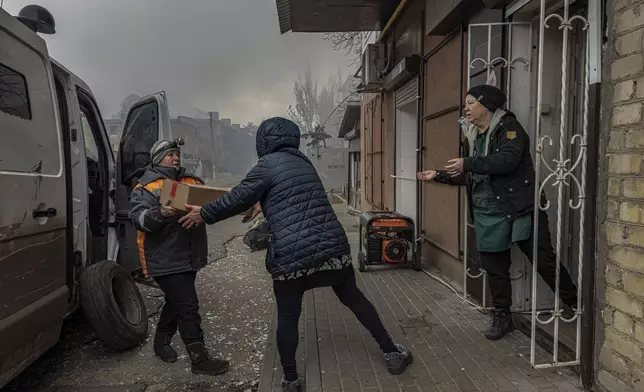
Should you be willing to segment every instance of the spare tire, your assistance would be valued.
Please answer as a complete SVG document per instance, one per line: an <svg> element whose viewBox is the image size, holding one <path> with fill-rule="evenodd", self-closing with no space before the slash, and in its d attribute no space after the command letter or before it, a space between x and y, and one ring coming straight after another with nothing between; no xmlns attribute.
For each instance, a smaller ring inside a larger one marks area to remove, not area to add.
<svg viewBox="0 0 644 392"><path fill-rule="evenodd" d="M81 305L85 315L99 337L108 348L117 351L123 351L139 345L147 339L148 327L148 321L145 303L132 277L117 263L110 261L102 261L86 268L82 275L80 291Z"/></svg>

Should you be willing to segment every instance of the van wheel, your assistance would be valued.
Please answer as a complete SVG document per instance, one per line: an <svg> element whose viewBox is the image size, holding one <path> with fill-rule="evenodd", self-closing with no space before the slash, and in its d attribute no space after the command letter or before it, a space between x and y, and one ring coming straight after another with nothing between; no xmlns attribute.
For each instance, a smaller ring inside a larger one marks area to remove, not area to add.
<svg viewBox="0 0 644 392"><path fill-rule="evenodd" d="M141 344L147 338L148 326L147 310L143 299L132 277L117 263L110 261L103 261L87 267L81 278L81 289L80 293L82 309L98 336L108 348L117 351L127 350Z"/></svg>

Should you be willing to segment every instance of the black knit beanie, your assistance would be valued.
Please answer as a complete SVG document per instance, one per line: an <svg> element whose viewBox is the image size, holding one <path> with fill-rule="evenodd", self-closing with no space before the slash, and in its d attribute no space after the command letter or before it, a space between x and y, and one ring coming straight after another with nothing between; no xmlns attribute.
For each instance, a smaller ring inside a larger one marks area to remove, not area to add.
<svg viewBox="0 0 644 392"><path fill-rule="evenodd" d="M467 93L473 97L481 104L490 111L494 112L505 105L507 99L505 94L501 90L494 86L490 85L479 85L470 88Z"/></svg>

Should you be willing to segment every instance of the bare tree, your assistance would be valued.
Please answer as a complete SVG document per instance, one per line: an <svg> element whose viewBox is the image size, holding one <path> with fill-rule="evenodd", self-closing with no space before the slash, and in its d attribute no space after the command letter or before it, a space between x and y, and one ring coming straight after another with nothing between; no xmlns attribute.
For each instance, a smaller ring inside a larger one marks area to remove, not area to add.
<svg viewBox="0 0 644 392"><path fill-rule="evenodd" d="M337 126L339 121L338 116L334 117L335 114L341 113L345 103L346 93L343 89L346 85L340 70L335 74L329 76L326 83L318 93L318 84L313 80L309 66L303 76L299 75L294 85L295 105L289 105L288 113L291 118L301 129L303 139L308 139L307 147L327 147L327 140L334 137L327 132L325 126L330 124Z"/></svg>
<svg viewBox="0 0 644 392"><path fill-rule="evenodd" d="M328 82L321 90L318 97L319 105L319 109L318 113L320 122L324 122L332 113L335 108L339 87L339 84L336 80L334 75L331 75Z"/></svg>
<svg viewBox="0 0 644 392"><path fill-rule="evenodd" d="M360 65L363 48L362 43L372 33L368 32L334 32L332 33L324 33L323 39L331 42L333 49L344 51L345 54L349 59L351 66L355 66Z"/></svg>
<svg viewBox="0 0 644 392"><path fill-rule="evenodd" d="M320 122L321 126L330 126L333 128L338 127L341 120L339 114L343 113L343 104L344 94L343 89L345 86L345 81L340 70L338 70L337 74L330 75L326 85L321 89L319 96L320 108L319 112Z"/></svg>
<svg viewBox="0 0 644 392"><path fill-rule="evenodd" d="M314 132L315 126L319 120L318 113L319 106L318 95L318 83L313 81L310 65L303 75L298 75L298 79L294 82L293 90L295 97L295 106L289 104L288 113L291 118L300 128L304 135Z"/></svg>
<svg viewBox="0 0 644 392"><path fill-rule="evenodd" d="M249 135L254 136L255 136L258 127L254 122L250 121L245 125L241 127L241 129L249 134Z"/></svg>

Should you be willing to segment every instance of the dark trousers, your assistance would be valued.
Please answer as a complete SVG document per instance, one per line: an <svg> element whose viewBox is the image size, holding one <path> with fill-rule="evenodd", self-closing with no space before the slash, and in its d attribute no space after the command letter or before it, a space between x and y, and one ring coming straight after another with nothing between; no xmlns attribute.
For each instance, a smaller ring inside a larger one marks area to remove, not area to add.
<svg viewBox="0 0 644 392"><path fill-rule="evenodd" d="M183 342L187 345L196 342L203 342L203 332L201 328L201 318L199 312L199 307L198 298L195 285L196 272L187 272L157 277L155 280L165 295L165 303L162 310L157 327L158 331L167 333L173 335L178 329Z"/></svg>
<svg viewBox="0 0 644 392"><path fill-rule="evenodd" d="M285 378L289 381L297 379L296 358L296 353L299 337L298 326L302 305L302 299L305 291L317 287L331 287L342 304L346 306L354 313L361 324L368 329L384 353L395 352L396 348L380 319L379 315L372 304L357 287L355 273L352 267L341 271L323 271L298 279L283 281L274 281L274 290L278 314L277 337L277 345Z"/></svg>
<svg viewBox="0 0 644 392"><path fill-rule="evenodd" d="M509 309L512 304L512 290L510 272L511 262L511 249L503 252L480 252L481 263L488 276L488 284L492 297L493 306L498 309ZM556 255L551 243L548 218L545 212L539 210L538 245L538 260L537 271L554 292L556 285ZM567 306L577 306L577 289L565 267L561 264L560 271L560 298ZM533 261L533 240L534 232L528 240L518 242L517 245L532 263Z"/></svg>

